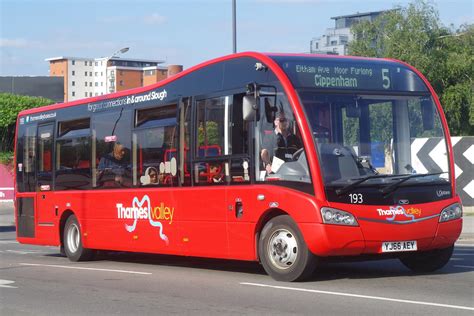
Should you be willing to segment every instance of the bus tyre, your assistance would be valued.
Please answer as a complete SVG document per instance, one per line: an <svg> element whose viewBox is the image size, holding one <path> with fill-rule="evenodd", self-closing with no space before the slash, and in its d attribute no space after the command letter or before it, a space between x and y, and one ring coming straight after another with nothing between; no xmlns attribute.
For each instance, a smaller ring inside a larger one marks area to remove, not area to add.
<svg viewBox="0 0 474 316"><path fill-rule="evenodd" d="M86 261L92 259L94 251L90 249L83 248L82 241L82 236L79 224L76 216L72 215L67 219L65 224L63 240L64 246L64 251L67 257L72 261Z"/></svg>
<svg viewBox="0 0 474 316"><path fill-rule="evenodd" d="M311 276L316 267L317 259L308 249L300 232L295 222L287 215L281 215L270 220L264 227L260 235L258 246L259 258L266 272L274 279L278 281L301 281Z"/></svg>
<svg viewBox="0 0 474 316"><path fill-rule="evenodd" d="M423 273L432 272L436 270L440 269L446 265L449 261L453 253L454 245L450 247L442 249L438 249L425 252L413 253L406 256L400 257L400 261L408 268L417 273Z"/></svg>

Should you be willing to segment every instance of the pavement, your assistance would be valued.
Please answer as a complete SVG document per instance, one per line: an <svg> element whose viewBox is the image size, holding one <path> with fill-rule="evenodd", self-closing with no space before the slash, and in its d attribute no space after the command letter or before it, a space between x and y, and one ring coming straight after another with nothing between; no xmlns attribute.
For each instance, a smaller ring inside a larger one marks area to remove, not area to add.
<svg viewBox="0 0 474 316"><path fill-rule="evenodd" d="M464 207L463 228L460 238L461 241L474 241L474 207ZM15 226L13 206L13 203L9 202L0 203L0 227L8 227Z"/></svg>

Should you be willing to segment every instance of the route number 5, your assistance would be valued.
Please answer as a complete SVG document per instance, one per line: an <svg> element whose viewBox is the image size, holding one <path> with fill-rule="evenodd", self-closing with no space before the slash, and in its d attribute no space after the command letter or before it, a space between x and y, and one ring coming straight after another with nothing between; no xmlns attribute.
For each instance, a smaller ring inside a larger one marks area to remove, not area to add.
<svg viewBox="0 0 474 316"><path fill-rule="evenodd" d="M382 85L384 89L388 89L390 88L390 84L389 69L382 68L382 77L383 83Z"/></svg>

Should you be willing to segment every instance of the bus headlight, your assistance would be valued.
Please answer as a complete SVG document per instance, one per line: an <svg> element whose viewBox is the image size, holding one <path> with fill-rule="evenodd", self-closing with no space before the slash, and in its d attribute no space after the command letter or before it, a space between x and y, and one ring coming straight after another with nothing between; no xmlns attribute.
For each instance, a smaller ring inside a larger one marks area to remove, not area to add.
<svg viewBox="0 0 474 316"><path fill-rule="evenodd" d="M449 206L444 209L443 210L440 215L439 222L445 222L460 218L462 217L462 206L458 203L456 203Z"/></svg>
<svg viewBox="0 0 474 316"><path fill-rule="evenodd" d="M320 211L321 211L322 219L323 219L323 223L328 224L340 225L353 226L358 226L358 223L354 216L348 212L332 208L327 207L323 207Z"/></svg>

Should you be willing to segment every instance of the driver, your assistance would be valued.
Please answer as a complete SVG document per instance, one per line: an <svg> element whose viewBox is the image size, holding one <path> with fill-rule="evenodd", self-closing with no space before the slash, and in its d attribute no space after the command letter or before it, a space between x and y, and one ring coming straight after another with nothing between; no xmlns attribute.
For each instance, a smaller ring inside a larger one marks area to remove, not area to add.
<svg viewBox="0 0 474 316"><path fill-rule="evenodd" d="M268 175L269 173L270 175L273 157L276 157L285 162L292 161L293 159L293 154L302 147L300 140L297 136L293 134L289 128L289 122L284 112L280 110L276 115L274 122L275 127L274 132L269 135L266 135L263 141L261 153L261 158Z"/></svg>

